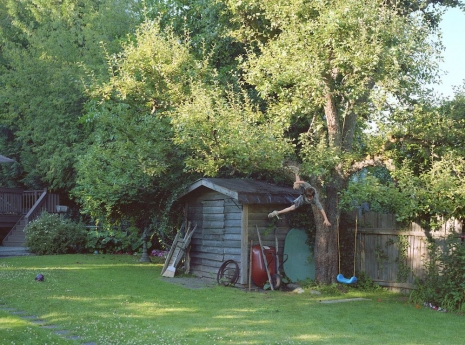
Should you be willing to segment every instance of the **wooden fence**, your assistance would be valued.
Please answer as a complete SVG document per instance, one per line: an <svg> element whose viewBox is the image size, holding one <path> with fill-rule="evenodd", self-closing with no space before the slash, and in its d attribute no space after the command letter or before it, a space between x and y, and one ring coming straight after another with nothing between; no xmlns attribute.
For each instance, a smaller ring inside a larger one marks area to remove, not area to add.
<svg viewBox="0 0 465 345"><path fill-rule="evenodd" d="M358 216L356 252L356 271L364 272L375 282L390 289L400 291L410 290L414 288L415 277L424 277L424 261L428 256L428 237L438 240L443 240L454 231L462 232L462 225L457 222L448 222L440 229L429 233L415 223L411 223L408 227L403 229L399 228L394 215L373 213L369 212Z"/></svg>

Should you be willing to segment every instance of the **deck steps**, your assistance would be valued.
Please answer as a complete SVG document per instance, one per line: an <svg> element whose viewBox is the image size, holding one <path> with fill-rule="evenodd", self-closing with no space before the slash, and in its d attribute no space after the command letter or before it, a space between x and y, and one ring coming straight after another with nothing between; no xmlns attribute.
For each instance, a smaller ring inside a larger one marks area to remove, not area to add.
<svg viewBox="0 0 465 345"><path fill-rule="evenodd" d="M25 256L28 256L35 255L29 251L29 248L25 247L12 247L0 246L0 258L5 257Z"/></svg>
<svg viewBox="0 0 465 345"><path fill-rule="evenodd" d="M62 210L63 206L59 204L59 195L48 193L46 189L40 190L25 191L20 189L0 188L0 243L5 247L21 247L25 246L25 235L24 230L29 222L39 217L42 212L55 213L63 212Z"/></svg>
<svg viewBox="0 0 465 345"><path fill-rule="evenodd" d="M10 232L3 240L2 245L5 247L24 247L25 245L25 234L24 230L26 226L26 221L23 216L16 224Z"/></svg>

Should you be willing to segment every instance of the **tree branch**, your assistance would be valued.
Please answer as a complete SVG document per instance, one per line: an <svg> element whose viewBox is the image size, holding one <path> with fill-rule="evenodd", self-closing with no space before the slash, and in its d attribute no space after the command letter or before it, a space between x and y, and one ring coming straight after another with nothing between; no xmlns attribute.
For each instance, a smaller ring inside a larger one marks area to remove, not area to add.
<svg viewBox="0 0 465 345"><path fill-rule="evenodd" d="M370 167L379 166L385 167L391 171L395 170L395 167L393 163L392 159L388 159L383 156L368 156L363 160L354 162L350 165L349 169L344 169L343 164L339 164L336 168L336 170L341 177L347 178L354 173L360 171L365 168Z"/></svg>

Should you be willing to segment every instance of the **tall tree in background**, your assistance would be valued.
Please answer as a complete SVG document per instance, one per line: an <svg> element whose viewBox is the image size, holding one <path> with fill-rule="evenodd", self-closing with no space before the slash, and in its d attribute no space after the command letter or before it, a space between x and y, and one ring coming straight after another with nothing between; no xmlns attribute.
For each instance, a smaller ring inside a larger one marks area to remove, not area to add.
<svg viewBox="0 0 465 345"><path fill-rule="evenodd" d="M126 43L122 52L109 59L109 69L113 71L108 81L95 84L91 91L93 101L88 103L87 122L93 125L92 144L87 152L80 157L78 168L78 184L73 193L81 202L86 212L99 212L113 218L131 208L135 210L158 209L150 206L156 203L168 203L167 195L199 176L216 176L220 174L245 175L260 171L273 171L278 165L282 156L290 151L290 145L282 136L283 130L266 119L243 94L236 95L234 88L228 91L216 69L210 65L208 60L199 60L190 52L190 36L180 37L166 27L162 30L158 21L147 20Z"/></svg>
<svg viewBox="0 0 465 345"><path fill-rule="evenodd" d="M147 0L147 17L159 20L162 30L167 27L171 29L179 36L189 36L188 44L191 52L196 59L201 60L208 59L210 66L215 68L222 77L223 81L235 81L227 74L234 73L237 66L237 62L236 58L241 54L245 52L244 45L228 35L229 27L229 13L223 1L211 0L171 0L167 1L163 0L151 0L149 5Z"/></svg>
<svg viewBox="0 0 465 345"><path fill-rule="evenodd" d="M89 90L90 100L87 105L86 123L93 128L92 143L79 159L78 168L78 183L73 193L83 206L82 211L95 217L100 216L115 219L130 216L141 218L142 214L152 211L164 212L166 207L160 203L166 203L171 193L182 185L183 164L183 152L177 151L172 142L172 129L167 115L188 93L189 80L196 77L197 64L183 41L176 36L169 30L161 31L158 22L146 20L123 46L121 53L108 57L108 69L112 71L108 80L96 81Z"/></svg>
<svg viewBox="0 0 465 345"><path fill-rule="evenodd" d="M267 115L293 134L298 149L296 153L301 161L303 172L310 177L310 181L321 193L332 227L324 227L320 214L314 210L317 227L315 248L316 278L321 284L334 282L338 273L337 228L339 213L338 194L344 190L352 174L365 167L382 163L382 157L371 156L365 139L372 119L377 115L389 116L394 108L407 107L415 96L421 93L420 86L433 80L435 64L433 59L438 50L430 41L432 30L423 20L422 13L405 14L405 9L383 1L338 0L334 1L310 1L296 0L287 2L246 0L241 2L228 2L238 28L234 33L237 38L250 43L250 48L243 65L246 82L255 86L261 96L268 103Z"/></svg>
<svg viewBox="0 0 465 345"><path fill-rule="evenodd" d="M406 209L400 208L398 214L399 218L419 222L426 229L435 230L442 222L452 219L465 220L465 169L465 154L463 144L465 140L464 130L465 120L465 87L458 88L453 99L439 101L429 98L420 101L407 112L398 112L395 123L385 123L379 126L379 134L390 138L388 144L384 146L385 154L391 157L396 166L396 170L392 173L399 187L409 198L403 205Z"/></svg>
<svg viewBox="0 0 465 345"><path fill-rule="evenodd" d="M95 71L94 76L104 76L106 72L104 46L109 54L119 49L119 40L132 30L139 19L136 10L120 1L106 0L64 0L59 3L49 0L29 0L25 1L5 0L0 5L0 120L2 131L2 153L12 156L18 161L15 179L17 184L29 188L48 188L66 194L75 183L75 175L74 164L78 155L85 150L86 131L79 123L86 97L83 91L88 80L87 71Z"/></svg>

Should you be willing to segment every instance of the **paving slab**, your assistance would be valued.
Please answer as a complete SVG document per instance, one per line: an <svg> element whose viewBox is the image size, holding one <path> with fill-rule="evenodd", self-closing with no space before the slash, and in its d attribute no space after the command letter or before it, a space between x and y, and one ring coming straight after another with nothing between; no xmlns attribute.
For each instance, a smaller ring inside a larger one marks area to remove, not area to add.
<svg viewBox="0 0 465 345"><path fill-rule="evenodd" d="M348 299L344 299L332 300L327 300L321 301L319 302L325 304L342 303L356 301L368 301L371 299L361 298L352 298Z"/></svg>
<svg viewBox="0 0 465 345"><path fill-rule="evenodd" d="M29 251L29 248L25 247L10 247L0 246L0 258L8 257L23 256L30 256L35 255Z"/></svg>

